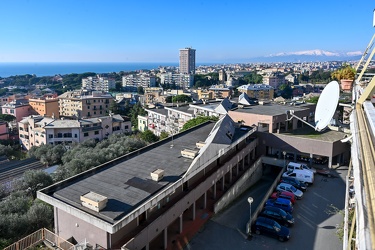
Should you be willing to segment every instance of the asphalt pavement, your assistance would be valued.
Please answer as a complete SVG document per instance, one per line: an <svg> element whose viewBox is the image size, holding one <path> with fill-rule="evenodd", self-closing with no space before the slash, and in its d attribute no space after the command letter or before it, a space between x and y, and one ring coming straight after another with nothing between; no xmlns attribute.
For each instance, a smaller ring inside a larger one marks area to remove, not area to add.
<svg viewBox="0 0 375 250"><path fill-rule="evenodd" d="M342 243L337 234L337 229L342 225L343 219L343 213L345 194L345 177L347 173L348 166L343 166L332 170L334 176L330 178L316 174L314 184L309 186L302 199L296 202L293 214L295 221L295 225L290 228L291 232L291 237L289 241L285 242L280 242L275 238L270 237L263 235L254 235L250 241L246 234L246 224L249 219L249 204L246 199L250 196L253 197L252 212L258 206L262 196L265 194L272 182L272 176L264 176L258 183L248 190L232 203L227 209L211 218L189 243L185 249L213 250L220 249L289 249L287 250L302 249L306 250L313 249L327 249L334 250L342 249Z"/></svg>

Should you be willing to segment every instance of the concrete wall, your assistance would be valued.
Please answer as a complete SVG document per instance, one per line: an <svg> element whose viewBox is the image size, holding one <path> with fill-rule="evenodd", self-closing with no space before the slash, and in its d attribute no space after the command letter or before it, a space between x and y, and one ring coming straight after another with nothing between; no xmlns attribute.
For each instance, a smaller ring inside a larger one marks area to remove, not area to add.
<svg viewBox="0 0 375 250"><path fill-rule="evenodd" d="M277 149L277 148L287 152L294 153L304 153L323 156L332 157L350 151L350 145L347 143L343 143L340 141L334 141L336 142L319 140L294 136L290 136L281 134L257 133L259 140L259 145L258 149L260 154L265 155L267 146Z"/></svg>
<svg viewBox="0 0 375 250"><path fill-rule="evenodd" d="M86 240L92 245L94 246L98 244L106 248L110 248L107 244L107 232L96 227L91 224L86 222L59 209L55 208L55 233L64 239L68 239L74 235L75 240L80 243Z"/></svg>
<svg viewBox="0 0 375 250"><path fill-rule="evenodd" d="M261 179L262 175L262 171L263 171L261 158L259 158L249 169L245 171L245 172L235 184L231 187L229 189L214 205L214 212L217 213L221 211L223 209L250 187L256 183L257 181Z"/></svg>

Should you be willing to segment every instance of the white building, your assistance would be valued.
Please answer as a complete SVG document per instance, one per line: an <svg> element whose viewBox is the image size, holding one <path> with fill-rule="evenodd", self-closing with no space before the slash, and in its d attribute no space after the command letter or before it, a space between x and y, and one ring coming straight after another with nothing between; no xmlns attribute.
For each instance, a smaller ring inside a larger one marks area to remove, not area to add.
<svg viewBox="0 0 375 250"><path fill-rule="evenodd" d="M91 77L83 78L82 81L82 89L93 90L108 92L109 92L110 89L114 89L116 86L115 80L107 77L101 77L98 75L95 77Z"/></svg>
<svg viewBox="0 0 375 250"><path fill-rule="evenodd" d="M23 148L28 150L33 146L39 146L43 144L48 144L55 145L64 143L65 144L70 144L74 142L79 143L89 139L102 140L112 134L121 133L131 133L131 123L129 119L126 120L119 115L113 115L87 119L72 120L64 119L56 119L44 117L37 115L39 116L30 116L25 118L18 123L20 145L21 144Z"/></svg>
<svg viewBox="0 0 375 250"><path fill-rule="evenodd" d="M191 88L194 84L194 75L192 74L181 74L183 73L178 74L170 72L166 73L164 73L160 74L160 80L161 84L175 84L181 88Z"/></svg>
<svg viewBox="0 0 375 250"><path fill-rule="evenodd" d="M124 87L131 86L140 87L138 86L145 87L155 87L156 85L156 80L155 76L151 76L147 74L141 74L139 75L127 75L122 77L122 86Z"/></svg>

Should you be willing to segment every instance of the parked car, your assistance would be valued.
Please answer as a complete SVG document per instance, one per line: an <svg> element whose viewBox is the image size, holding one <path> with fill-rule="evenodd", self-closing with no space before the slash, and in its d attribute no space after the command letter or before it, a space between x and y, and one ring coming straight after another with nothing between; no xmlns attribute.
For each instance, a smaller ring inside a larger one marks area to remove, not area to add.
<svg viewBox="0 0 375 250"><path fill-rule="evenodd" d="M289 240L290 236L290 232L288 228L285 227L280 225L275 221L271 219L263 217L258 217L253 227L256 234L266 234L277 238L281 241L284 241Z"/></svg>
<svg viewBox="0 0 375 250"><path fill-rule="evenodd" d="M307 165L302 163L290 162L289 162L287 166L287 171L300 170L307 170L313 172L314 174L316 173L316 169Z"/></svg>
<svg viewBox="0 0 375 250"><path fill-rule="evenodd" d="M312 171L302 169L304 170L295 169L295 170L284 172L286 173L283 173L282 177L290 177L296 179L301 182L311 184L313 184L314 180L314 175Z"/></svg>
<svg viewBox="0 0 375 250"><path fill-rule="evenodd" d="M292 213L293 211L293 206L290 200L282 198L278 198L274 199L268 199L265 205L266 206L270 206L280 208L287 212Z"/></svg>
<svg viewBox="0 0 375 250"><path fill-rule="evenodd" d="M276 188L277 191L288 191L293 193L297 199L302 199L303 195L303 192L300 190L296 188L292 185L287 183L280 183Z"/></svg>
<svg viewBox="0 0 375 250"><path fill-rule="evenodd" d="M302 191L306 191L307 189L307 188L306 184L301 182L294 178L288 177L282 177L280 181L282 183L287 183L292 185L296 188Z"/></svg>
<svg viewBox="0 0 375 250"><path fill-rule="evenodd" d="M283 192L275 191L277 192L273 192L271 196L269 197L273 199L279 198L283 198L288 199L293 203L291 204L295 204L295 195L291 192L285 191L281 191Z"/></svg>
<svg viewBox="0 0 375 250"><path fill-rule="evenodd" d="M284 211L283 209L275 207L270 206L266 206L263 210L260 215L263 217L269 218L274 220L279 223L279 224L284 226L289 227L293 225L295 221L293 217L290 213Z"/></svg>

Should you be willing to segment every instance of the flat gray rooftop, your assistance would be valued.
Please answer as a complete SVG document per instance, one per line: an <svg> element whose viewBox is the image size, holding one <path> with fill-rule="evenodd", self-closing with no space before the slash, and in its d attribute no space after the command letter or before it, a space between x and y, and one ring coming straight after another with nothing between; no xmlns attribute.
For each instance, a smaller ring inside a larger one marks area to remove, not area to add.
<svg viewBox="0 0 375 250"><path fill-rule="evenodd" d="M248 113L264 115L272 116L281 115L285 115L287 111L294 110L295 112L307 110L312 107L316 105L312 104L303 104L295 106L289 105L283 105L271 103L270 104L260 105L249 106L242 108L238 108L232 111L235 111L233 112Z"/></svg>
<svg viewBox="0 0 375 250"><path fill-rule="evenodd" d="M193 160L181 157L181 150L186 149L194 149L197 141L205 141L215 124L216 123L208 123L197 128L175 136L173 142L173 147L170 139L156 143L154 147L150 146L144 149L144 152L134 156L130 159L121 161L118 163L105 165L57 184L45 190L44 193L109 222L113 223L120 219L158 191L163 188L181 178L191 164ZM107 206L99 213L81 206L80 196L91 191L107 197L108 201ZM165 170L164 178L158 182L151 180L150 173L157 169L161 169Z"/></svg>

